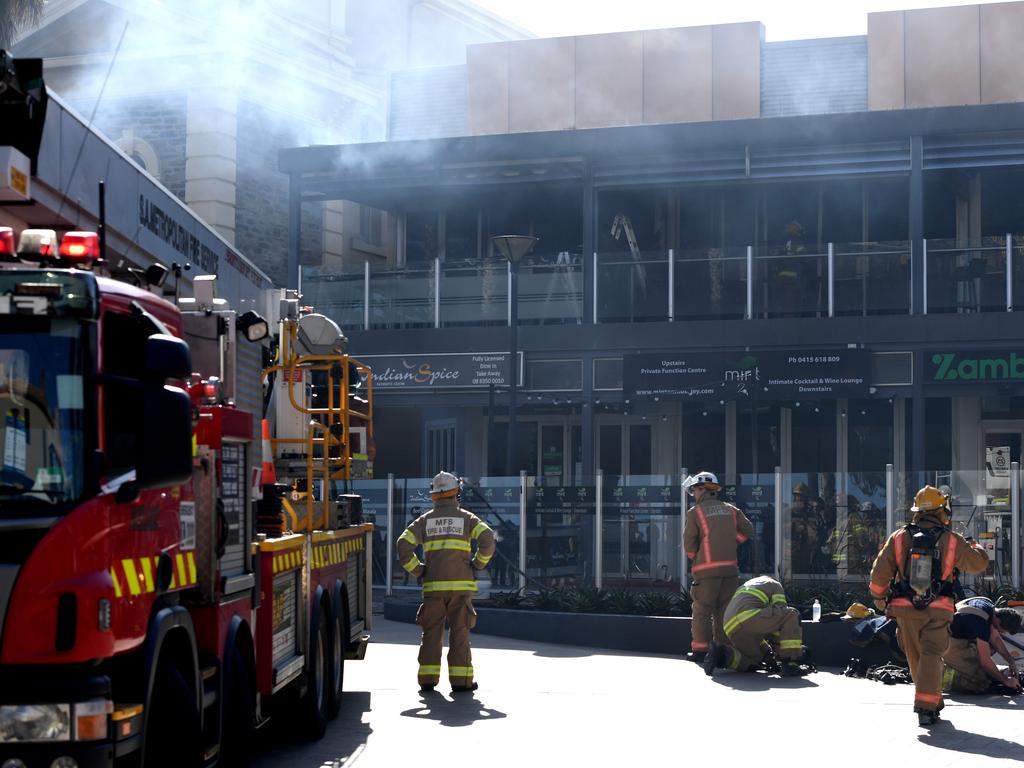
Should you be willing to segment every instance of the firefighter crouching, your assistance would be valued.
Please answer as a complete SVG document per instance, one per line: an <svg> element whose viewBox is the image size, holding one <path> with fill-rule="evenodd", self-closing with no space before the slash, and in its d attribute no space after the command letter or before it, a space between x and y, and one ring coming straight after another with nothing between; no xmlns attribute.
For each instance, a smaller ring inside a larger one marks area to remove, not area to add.
<svg viewBox="0 0 1024 768"><path fill-rule="evenodd" d="M1021 687L1013 657L1002 640L1002 634L1013 635L1020 631L1022 617L1010 608L998 609L987 597L973 597L958 602L950 629L951 637L949 648L944 655L943 691L980 694L989 692L993 687L1002 692L1020 693ZM1008 662L1008 669L1004 672L997 667L991 656L993 647Z"/></svg>
<svg viewBox="0 0 1024 768"><path fill-rule="evenodd" d="M730 644L723 626L725 610L736 589L738 581L737 546L753 535L753 525L740 509L718 499L717 494L721 488L714 473L703 471L686 479L683 484L684 492L689 490L696 502L686 513L684 533L684 545L687 557L692 560L692 657L694 661L702 662L712 640L722 646Z"/></svg>
<svg viewBox="0 0 1024 768"><path fill-rule="evenodd" d="M924 486L915 496L912 523L893 531L873 563L870 579L870 589L877 608L896 620L898 640L907 657L915 688L914 709L921 727L937 722L942 705L943 656L949 647L949 627L954 615L954 570L971 573L984 571L989 561L982 547L947 529L951 521L948 497L932 486Z"/></svg>
<svg viewBox="0 0 1024 768"><path fill-rule="evenodd" d="M417 612L416 621L422 628L418 676L421 691L431 691L439 681L445 622L449 628L448 674L452 690L456 692L476 690L469 637L477 616L471 602L477 588L473 569L484 569L494 554L495 539L491 528L471 512L460 508L458 502L461 480L452 473L442 471L433 478L431 485L433 508L413 521L397 540L398 556L404 568L415 577L422 577L423 601ZM422 546L424 562L416 555L416 548ZM471 548L476 541L476 554Z"/></svg>
<svg viewBox="0 0 1024 768"><path fill-rule="evenodd" d="M703 664L705 673L711 676L715 668L727 668L741 672L753 672L765 666L775 669L774 661L778 660L778 671L784 676L802 676L814 671L812 666L801 662L805 654L803 646L799 611L788 605L782 584L769 576L759 576L747 581L735 592L725 611L724 630L731 642L731 648L712 642Z"/></svg>

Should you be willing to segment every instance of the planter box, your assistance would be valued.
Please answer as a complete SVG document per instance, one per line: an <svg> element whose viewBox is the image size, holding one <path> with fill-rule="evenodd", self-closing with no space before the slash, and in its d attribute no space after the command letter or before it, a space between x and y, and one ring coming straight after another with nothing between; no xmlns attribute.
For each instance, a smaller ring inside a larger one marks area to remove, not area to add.
<svg viewBox="0 0 1024 768"><path fill-rule="evenodd" d="M662 617L629 615L552 612L518 609L502 609L477 606L478 619L474 632L531 641L574 645L586 647L681 656L689 650L691 638L691 617ZM878 645L860 648L848 643L855 619L822 623L802 622L803 641L811 650L813 661L818 666L845 667L850 658L857 657L874 666L891 660L888 648ZM387 600L383 604L386 619L412 623L415 617L418 604Z"/></svg>

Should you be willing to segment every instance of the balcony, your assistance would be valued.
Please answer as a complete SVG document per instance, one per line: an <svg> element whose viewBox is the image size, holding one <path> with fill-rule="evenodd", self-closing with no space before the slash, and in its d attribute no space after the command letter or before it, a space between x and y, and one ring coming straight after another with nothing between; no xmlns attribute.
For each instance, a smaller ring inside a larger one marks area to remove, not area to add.
<svg viewBox="0 0 1024 768"><path fill-rule="evenodd" d="M532 263L520 265L518 307L520 325L634 323L677 321L908 315L911 311L912 279L910 242L890 242L828 243L824 248L794 252L749 246L698 250L597 253L586 259L566 253L535 255ZM424 266L372 271L368 263L362 273L330 273L318 268L303 268L302 287L306 300L347 328L363 330L500 326L510 323L509 267L504 261L446 263L436 259ZM1024 246L1007 235L966 246L945 240L922 241L924 313L973 313L1013 311L1015 296L1024 296ZM592 315L584 316L585 299L591 298Z"/></svg>

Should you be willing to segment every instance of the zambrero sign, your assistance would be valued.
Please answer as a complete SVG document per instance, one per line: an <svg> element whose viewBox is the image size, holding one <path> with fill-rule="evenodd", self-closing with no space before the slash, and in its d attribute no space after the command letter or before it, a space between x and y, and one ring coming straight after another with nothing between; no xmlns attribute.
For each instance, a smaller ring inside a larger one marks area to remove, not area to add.
<svg viewBox="0 0 1024 768"><path fill-rule="evenodd" d="M993 350L995 351L938 352L925 356L927 381L960 383L993 382L1024 382L1024 352Z"/></svg>

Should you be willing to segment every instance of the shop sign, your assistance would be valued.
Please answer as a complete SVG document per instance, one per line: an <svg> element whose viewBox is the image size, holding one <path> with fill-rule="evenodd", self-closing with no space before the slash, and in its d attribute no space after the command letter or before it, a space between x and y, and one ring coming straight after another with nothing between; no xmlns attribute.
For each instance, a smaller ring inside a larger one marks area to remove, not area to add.
<svg viewBox="0 0 1024 768"><path fill-rule="evenodd" d="M1016 351L997 350L987 351L936 352L925 356L925 376L927 381L948 383L1007 382L1024 382L1024 350Z"/></svg>
<svg viewBox="0 0 1024 768"><path fill-rule="evenodd" d="M868 393L869 351L862 349L842 348L807 352L776 351L723 353L705 352L625 355L623 359L623 384L626 395L639 398L662 397L702 400L725 399L733 400L756 396L768 399L862 397Z"/></svg>
<svg viewBox="0 0 1024 768"><path fill-rule="evenodd" d="M508 387L510 380L509 354L502 352L466 353L360 356L360 361L369 365L373 372L373 387L375 391L386 390L486 388L490 386Z"/></svg>

